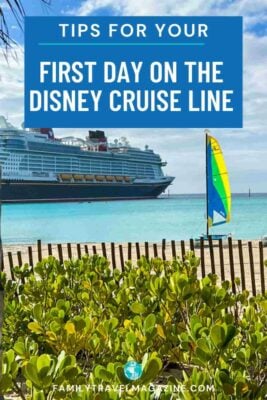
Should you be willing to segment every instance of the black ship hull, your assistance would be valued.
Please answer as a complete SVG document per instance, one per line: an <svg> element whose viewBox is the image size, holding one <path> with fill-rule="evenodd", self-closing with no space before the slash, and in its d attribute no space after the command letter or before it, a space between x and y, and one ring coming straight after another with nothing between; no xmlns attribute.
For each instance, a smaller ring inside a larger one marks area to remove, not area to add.
<svg viewBox="0 0 267 400"><path fill-rule="evenodd" d="M1 202L6 203L49 202L60 202L95 201L118 200L143 199L149 199L158 197L169 185L171 181L156 183L89 183L57 182L31 181L7 181L3 180L1 184L0 194Z"/></svg>

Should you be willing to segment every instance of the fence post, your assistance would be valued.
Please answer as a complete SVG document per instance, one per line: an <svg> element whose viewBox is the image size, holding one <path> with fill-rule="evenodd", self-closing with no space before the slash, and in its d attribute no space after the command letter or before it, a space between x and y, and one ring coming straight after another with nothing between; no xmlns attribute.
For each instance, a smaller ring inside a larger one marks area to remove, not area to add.
<svg viewBox="0 0 267 400"><path fill-rule="evenodd" d="M10 271L11 277L14 282L15 279L14 272L14 268L13 259L12 252L8 252L8 257L9 261Z"/></svg>
<svg viewBox="0 0 267 400"><path fill-rule="evenodd" d="M190 240L190 251L194 252L194 241L192 237Z"/></svg>
<svg viewBox="0 0 267 400"><path fill-rule="evenodd" d="M111 244L111 252L112 264L114 270L116 267L116 262L115 249L115 245L113 241Z"/></svg>
<svg viewBox="0 0 267 400"><path fill-rule="evenodd" d="M89 246L85 244L84 247L86 256L87 255L89 255L88 247Z"/></svg>
<svg viewBox="0 0 267 400"><path fill-rule="evenodd" d="M93 254L93 255L97 255L97 252L96 245L94 245L92 246Z"/></svg>
<svg viewBox="0 0 267 400"><path fill-rule="evenodd" d="M137 260L140 260L141 257L140 252L140 247L139 242L136 242L136 252Z"/></svg>
<svg viewBox="0 0 267 400"><path fill-rule="evenodd" d="M243 251L243 245L241 240L238 240L239 259L240 265L241 281L242 291L246 289L245 276L244 262Z"/></svg>
<svg viewBox="0 0 267 400"><path fill-rule="evenodd" d="M265 273L264 268L265 270L264 261L263 248L263 244L261 240L259 243L260 262L260 270L261 284L262 294L265 294Z"/></svg>
<svg viewBox="0 0 267 400"><path fill-rule="evenodd" d="M209 249L211 264L211 270L212 274L213 274L217 273L215 271L215 267L214 252L212 236L210 234L208 237Z"/></svg>
<svg viewBox="0 0 267 400"><path fill-rule="evenodd" d="M166 258L166 239L163 239L162 242L162 258L165 262Z"/></svg>
<svg viewBox="0 0 267 400"><path fill-rule="evenodd" d="M120 263L121 261L121 270L124 271L124 259L123 250L123 246L121 245L119 245Z"/></svg>
<svg viewBox="0 0 267 400"><path fill-rule="evenodd" d="M63 264L63 258L62 245L60 244L57 245L58 251L58 255L60 263Z"/></svg>
<svg viewBox="0 0 267 400"><path fill-rule="evenodd" d="M129 241L128 246L128 260L129 262L132 258L132 245Z"/></svg>
<svg viewBox="0 0 267 400"><path fill-rule="evenodd" d="M181 240L180 245L181 243L181 250L182 260L186 259L185 258L185 244L184 240Z"/></svg>
<svg viewBox="0 0 267 400"><path fill-rule="evenodd" d="M32 248L30 245L28 248L29 265L33 267L34 266L33 263L33 257Z"/></svg>
<svg viewBox="0 0 267 400"><path fill-rule="evenodd" d="M176 258L176 251L175 240L172 240L171 243L172 253L172 257L175 258Z"/></svg>
<svg viewBox="0 0 267 400"><path fill-rule="evenodd" d="M224 259L223 248L223 244L222 239L219 239L219 252L220 264L221 280L222 282L225 281L225 277L224 264Z"/></svg>
<svg viewBox="0 0 267 400"><path fill-rule="evenodd" d="M72 258L72 252L71 243L67 243L67 247L68 257L71 261Z"/></svg>
<svg viewBox="0 0 267 400"><path fill-rule="evenodd" d="M106 245L105 242L102 242L101 245L102 249L102 253L103 257L107 259Z"/></svg>
<svg viewBox="0 0 267 400"><path fill-rule="evenodd" d="M82 258L81 253L81 246L79 242L77 245L77 251L78 259L81 259Z"/></svg>
<svg viewBox="0 0 267 400"><path fill-rule="evenodd" d="M145 242L145 256L148 261L149 259L149 243L147 242Z"/></svg>
<svg viewBox="0 0 267 400"><path fill-rule="evenodd" d="M18 265L20 267L22 267L23 263L22 260L22 256L21 251L17 251Z"/></svg>
<svg viewBox="0 0 267 400"><path fill-rule="evenodd" d="M39 263L42 259L42 249L41 240L37 240L37 249L38 257L38 261Z"/></svg>
<svg viewBox="0 0 267 400"><path fill-rule="evenodd" d="M250 240L248 243L249 254L249 258L250 268L251 276L252 292L253 296L256 296L256 292L255 277L254 263L253 254L252 242Z"/></svg>
<svg viewBox="0 0 267 400"><path fill-rule="evenodd" d="M204 244L204 239L202 236L200 239L200 254L201 264L201 268L202 278L206 277L205 276L205 261Z"/></svg>
<svg viewBox="0 0 267 400"><path fill-rule="evenodd" d="M158 258L158 254L157 245L155 242L153 245L154 258Z"/></svg>
<svg viewBox="0 0 267 400"><path fill-rule="evenodd" d="M18 251L17 254L18 262L18 266L21 267L22 267L23 264L22 259L21 251ZM23 285L25 283L25 279L23 275L22 274L21 281Z"/></svg>
<svg viewBox="0 0 267 400"><path fill-rule="evenodd" d="M53 252L52 251L52 244L50 243L48 243L48 255L51 256L52 256Z"/></svg>
<svg viewBox="0 0 267 400"><path fill-rule="evenodd" d="M232 289L233 293L236 294L235 277L234 266L233 249L232 239L230 236L228 239L229 254L230 272L231 277Z"/></svg>

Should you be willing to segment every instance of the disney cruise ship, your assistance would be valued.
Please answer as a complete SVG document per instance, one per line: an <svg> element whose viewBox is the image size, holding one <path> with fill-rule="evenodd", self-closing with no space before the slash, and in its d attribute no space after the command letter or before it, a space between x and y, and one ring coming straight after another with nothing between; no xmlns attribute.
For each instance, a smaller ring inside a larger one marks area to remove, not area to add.
<svg viewBox="0 0 267 400"><path fill-rule="evenodd" d="M174 178L163 174L162 166L166 165L159 156L146 146L145 150L131 147L124 138L120 141L116 141L109 145L103 131L89 131L89 135L84 139L69 137L56 140L52 129L44 128L28 130L15 128L5 118L0 116L0 151L1 177L0 194L2 202L7 203L25 202L84 201L157 198L170 184Z"/></svg>

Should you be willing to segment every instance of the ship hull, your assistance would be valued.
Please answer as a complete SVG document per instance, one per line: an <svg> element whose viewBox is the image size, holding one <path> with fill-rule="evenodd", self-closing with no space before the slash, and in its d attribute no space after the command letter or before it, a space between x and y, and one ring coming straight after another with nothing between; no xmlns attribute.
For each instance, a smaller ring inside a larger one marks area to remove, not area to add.
<svg viewBox="0 0 267 400"><path fill-rule="evenodd" d="M2 181L1 190L1 199L3 203L16 203L39 202L59 202L96 201L119 200L144 199L149 199L158 197L170 185L171 181L156 183L132 183L128 184L124 183L105 184L93 183L74 183L52 182L34 181L30 182L26 181Z"/></svg>

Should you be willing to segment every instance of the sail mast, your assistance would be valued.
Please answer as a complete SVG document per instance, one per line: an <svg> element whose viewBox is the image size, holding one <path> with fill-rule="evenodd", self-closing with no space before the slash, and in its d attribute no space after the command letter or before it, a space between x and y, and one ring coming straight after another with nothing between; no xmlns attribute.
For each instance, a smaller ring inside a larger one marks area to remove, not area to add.
<svg viewBox="0 0 267 400"><path fill-rule="evenodd" d="M208 132L210 131L206 130L205 131L205 139L206 157L206 231L207 237L209 234L209 230L208 213L208 201L209 197L208 188Z"/></svg>

